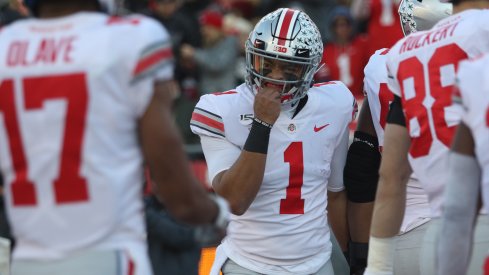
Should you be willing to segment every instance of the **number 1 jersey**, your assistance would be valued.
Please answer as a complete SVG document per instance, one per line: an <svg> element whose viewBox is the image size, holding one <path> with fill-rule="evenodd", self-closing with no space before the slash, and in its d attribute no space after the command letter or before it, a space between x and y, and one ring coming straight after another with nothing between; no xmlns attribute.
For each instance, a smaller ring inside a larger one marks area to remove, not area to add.
<svg viewBox="0 0 489 275"><path fill-rule="evenodd" d="M329 179L332 172L331 165L335 151L348 135L348 125L352 119L356 105L352 93L340 82L331 82L316 85L308 90L308 102L294 118L290 118L283 110L271 131L263 182L254 200L246 212L240 216L232 215L227 236L223 244L225 254L240 265L260 273L271 274L310 274L316 272L330 257L331 247L327 217L327 190L337 192L344 189L342 182L333 184ZM192 116L191 127L193 132L199 135L221 139L234 148L238 156L246 141L252 122L254 97L251 90L244 84L233 91L202 96ZM221 163L219 168L209 172L211 179L220 171L226 170L234 163L236 159ZM207 159L213 157L212 151L204 151ZM343 152L345 159L347 147Z"/></svg>

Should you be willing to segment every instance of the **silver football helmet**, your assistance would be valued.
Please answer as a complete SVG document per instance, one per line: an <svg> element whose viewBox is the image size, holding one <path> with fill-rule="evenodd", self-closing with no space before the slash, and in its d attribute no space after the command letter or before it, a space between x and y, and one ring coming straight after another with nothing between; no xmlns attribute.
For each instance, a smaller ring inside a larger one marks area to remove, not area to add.
<svg viewBox="0 0 489 275"><path fill-rule="evenodd" d="M402 0L398 10L400 17L401 25L404 35L406 36L413 32L425 30L429 29L433 26L440 20L451 15L452 13L452 3L444 3L439 0Z"/></svg>
<svg viewBox="0 0 489 275"><path fill-rule="evenodd" d="M270 83L281 87L282 104L289 103L293 103L305 96L306 92L311 86L313 82L313 77L317 70L322 58L323 50L323 45L320 33L317 27L309 17L308 15L301 11L285 8L281 8L264 16L256 25L245 44L246 58L246 83L255 94L258 88L266 83ZM286 68L284 71L286 76L286 80L279 80L266 77L270 71L268 64L272 62L277 62Z"/></svg>

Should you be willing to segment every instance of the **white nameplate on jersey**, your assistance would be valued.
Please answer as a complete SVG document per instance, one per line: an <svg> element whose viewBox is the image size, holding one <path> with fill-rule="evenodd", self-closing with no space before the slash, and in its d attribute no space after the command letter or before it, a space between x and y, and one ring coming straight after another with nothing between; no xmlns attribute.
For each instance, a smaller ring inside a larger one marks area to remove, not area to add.
<svg viewBox="0 0 489 275"><path fill-rule="evenodd" d="M240 124L244 126L248 126L252 123L254 116L253 114L242 114L240 115L239 116L239 120Z"/></svg>

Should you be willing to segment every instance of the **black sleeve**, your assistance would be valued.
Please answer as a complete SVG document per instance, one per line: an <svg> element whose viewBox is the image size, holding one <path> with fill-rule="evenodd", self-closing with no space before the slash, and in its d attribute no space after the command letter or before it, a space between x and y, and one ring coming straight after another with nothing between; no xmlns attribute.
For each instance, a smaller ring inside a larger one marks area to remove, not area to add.
<svg viewBox="0 0 489 275"><path fill-rule="evenodd" d="M378 146L379 146L377 137L362 132L356 131L354 134L354 138L349 148L343 173L345 186L348 200L357 203L364 203L373 202L375 198L379 176L379 170L381 159L381 155Z"/></svg>
<svg viewBox="0 0 489 275"><path fill-rule="evenodd" d="M387 118L387 123L395 124L406 127L406 122L402 106L401 99L398 95L394 95L394 99L390 106Z"/></svg>

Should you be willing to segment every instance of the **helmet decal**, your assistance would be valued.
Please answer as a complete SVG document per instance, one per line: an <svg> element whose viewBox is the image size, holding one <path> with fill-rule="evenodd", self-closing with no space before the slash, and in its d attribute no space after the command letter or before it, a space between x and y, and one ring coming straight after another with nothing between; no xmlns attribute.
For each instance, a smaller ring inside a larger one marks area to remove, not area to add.
<svg viewBox="0 0 489 275"><path fill-rule="evenodd" d="M286 40L292 41L293 32L295 28L295 24L298 16L300 12L288 9L281 11L278 22L275 27L274 37L278 39L278 45L285 45ZM272 27L273 29L273 24Z"/></svg>
<svg viewBox="0 0 489 275"><path fill-rule="evenodd" d="M444 3L439 0L425 0L421 1L417 0L402 0L399 6L399 10L398 10L400 18L402 30L405 36L417 31L427 30L434 26L438 21L452 14L452 4L448 3Z"/></svg>

